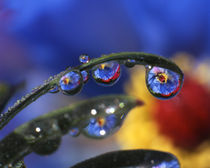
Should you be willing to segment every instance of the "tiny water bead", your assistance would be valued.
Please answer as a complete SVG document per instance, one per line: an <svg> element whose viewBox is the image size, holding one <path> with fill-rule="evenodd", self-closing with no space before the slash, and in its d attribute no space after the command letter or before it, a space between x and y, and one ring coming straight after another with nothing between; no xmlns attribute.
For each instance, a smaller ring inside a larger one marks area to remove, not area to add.
<svg viewBox="0 0 210 168"><path fill-rule="evenodd" d="M131 68L135 66L136 62L134 59L129 59L125 62L125 66L129 68Z"/></svg>
<svg viewBox="0 0 210 168"><path fill-rule="evenodd" d="M84 63L88 63L90 61L90 57L88 55L84 54L85 55L81 55L79 58L79 61L84 64Z"/></svg>
<svg viewBox="0 0 210 168"><path fill-rule="evenodd" d="M58 93L59 91L59 87L56 85L52 87L49 91L49 93Z"/></svg>
<svg viewBox="0 0 210 168"><path fill-rule="evenodd" d="M89 73L86 71L85 70L81 71L81 72L84 84L85 83L88 81L89 77Z"/></svg>
<svg viewBox="0 0 210 168"><path fill-rule="evenodd" d="M155 67L147 66L146 69L147 70L146 75L146 81L147 87L152 95L153 95L158 98L165 99L171 98L172 97L176 95L179 91L183 82L180 75L179 74L168 69L163 68L154 66Z"/></svg>
<svg viewBox="0 0 210 168"><path fill-rule="evenodd" d="M72 95L78 93L81 89L83 85L83 81L81 73L79 71L73 70L75 71L71 71L65 75L61 78L59 84L60 82L60 87L63 93L67 95Z"/></svg>
<svg viewBox="0 0 210 168"><path fill-rule="evenodd" d="M110 86L117 82L118 78L119 80L120 74L120 64L116 61L111 61L97 65L92 68L92 73L93 77L96 81L98 83L103 84L103 86Z"/></svg>
<svg viewBox="0 0 210 168"><path fill-rule="evenodd" d="M79 128L74 128L70 130L69 133L72 137L76 137L79 136L80 132Z"/></svg>
<svg viewBox="0 0 210 168"><path fill-rule="evenodd" d="M117 119L115 115L113 114L111 115L107 115L109 116L103 117L91 118L87 127L85 129L84 127L83 133L89 137L96 138L102 138L106 137L111 134L116 127L117 125Z"/></svg>

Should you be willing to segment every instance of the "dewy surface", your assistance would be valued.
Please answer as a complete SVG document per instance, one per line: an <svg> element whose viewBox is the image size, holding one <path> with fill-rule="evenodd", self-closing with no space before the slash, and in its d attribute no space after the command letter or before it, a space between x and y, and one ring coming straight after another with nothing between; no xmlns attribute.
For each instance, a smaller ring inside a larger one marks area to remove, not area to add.
<svg viewBox="0 0 210 168"><path fill-rule="evenodd" d="M133 97L124 95L112 95L106 96L98 97L79 102L74 104L70 106L65 107L39 117L17 128L0 142L0 160L1 168L23 158L25 156L32 152L34 152L40 155L47 155L52 153L57 150L59 146L61 141L61 137L65 134L69 133L73 136L77 136L80 132L87 136L91 138L99 138L97 136L98 131L94 129L90 128L86 134L84 130L90 123L92 118L109 118L109 116L115 116L115 122L109 130L110 132L106 136L110 135L115 132L115 127L119 127L121 125L122 121L131 109L138 105L142 105L143 103ZM103 134L102 137L106 137ZM114 108L112 110L109 108Z"/></svg>
<svg viewBox="0 0 210 168"><path fill-rule="evenodd" d="M13 105L14 106L9 107L7 111L0 116L0 129L1 129L19 112L24 108L30 104L41 96L49 92L56 85L60 87L60 83L59 82L63 76L64 76L72 71L75 72L75 71L79 73L80 74L83 70L87 70L87 71L96 66L100 64L104 64L111 61L118 61L120 65L121 64L125 64L125 66L128 62L132 62L132 66L136 65L140 65L151 66L151 67L156 66L161 68L165 68L178 74L180 79L180 90L182 85L184 77L183 73L177 65L169 60L163 57L157 56L156 55L139 52L123 52L119 53L115 53L107 55L103 55L102 57L93 59L91 60L85 61L85 63L74 68L68 68L60 73L52 77L51 77L47 80L41 85L33 89L32 92L24 96ZM76 87L74 91L70 92L71 94L75 94L81 90L80 85L78 86L80 87ZM82 77L75 83L79 84L83 83ZM110 81L116 81L116 80L119 76L117 75ZM119 68L117 68L117 72L120 72ZM64 93L66 93L65 90Z"/></svg>

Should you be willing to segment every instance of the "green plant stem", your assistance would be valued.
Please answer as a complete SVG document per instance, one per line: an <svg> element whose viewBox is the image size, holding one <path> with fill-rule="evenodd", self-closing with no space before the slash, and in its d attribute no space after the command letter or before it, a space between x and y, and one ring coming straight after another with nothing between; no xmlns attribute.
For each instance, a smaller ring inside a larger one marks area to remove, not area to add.
<svg viewBox="0 0 210 168"><path fill-rule="evenodd" d="M53 77L51 77L41 85L36 88L32 90L32 92L23 97L19 100L3 114L2 115L0 119L0 129L1 129L19 112L41 96L47 93L55 85L59 85L59 81L62 76L69 72L73 70L89 70L96 65L106 62L111 61L118 61L123 64L125 60L131 59L136 61L136 64L156 66L169 69L180 74L181 78L183 78L183 74L179 67L175 64L169 60L163 57L158 56L141 52L123 52L119 53L115 53L107 55L104 55L101 57L90 60L90 62L85 64L83 64L71 69L69 68L64 71Z"/></svg>

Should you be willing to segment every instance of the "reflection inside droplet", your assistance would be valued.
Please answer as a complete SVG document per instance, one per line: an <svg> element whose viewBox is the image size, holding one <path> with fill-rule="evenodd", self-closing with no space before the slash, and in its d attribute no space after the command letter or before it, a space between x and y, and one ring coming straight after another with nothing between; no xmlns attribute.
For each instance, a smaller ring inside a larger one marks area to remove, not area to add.
<svg viewBox="0 0 210 168"><path fill-rule="evenodd" d="M146 76L146 81L147 87L152 94L156 97L165 99L170 98L176 95L180 89L183 81L182 80L180 75L179 74L168 69L157 67L152 67L150 70L148 66Z"/></svg>
<svg viewBox="0 0 210 168"><path fill-rule="evenodd" d="M83 85L83 81L82 77L80 73L76 71L72 71L63 76L60 80L60 87L64 94L71 95L78 93L81 89Z"/></svg>
<svg viewBox="0 0 210 168"><path fill-rule="evenodd" d="M80 133L80 132L79 128L74 128L70 130L69 133L72 137L77 137Z"/></svg>
<svg viewBox="0 0 210 168"><path fill-rule="evenodd" d="M81 55L79 58L79 61L84 64L84 63L88 63L90 61L90 57L88 55L84 54L85 55Z"/></svg>
<svg viewBox="0 0 210 168"><path fill-rule="evenodd" d="M88 137L99 138L103 138L111 134L116 127L117 121L117 119L115 115L113 114L111 115L107 115L109 116L103 117L91 118L87 127L83 130L85 135L90 136Z"/></svg>
<svg viewBox="0 0 210 168"><path fill-rule="evenodd" d="M84 70L85 71L81 71L82 76L84 84L85 83L88 81L89 77L89 73L88 72Z"/></svg>
<svg viewBox="0 0 210 168"><path fill-rule="evenodd" d="M102 84L104 85L102 86L110 86L117 82L118 78L119 80L120 74L120 64L118 62L114 61L110 61L110 62L103 63L95 66L92 69L92 73L93 77L96 81L97 83Z"/></svg>
<svg viewBox="0 0 210 168"><path fill-rule="evenodd" d="M161 163L151 167L154 168L180 168L180 166L177 160L173 160L168 162L166 161L165 161Z"/></svg>
<svg viewBox="0 0 210 168"><path fill-rule="evenodd" d="M59 92L59 88L56 84L54 87L49 90L49 93L58 93Z"/></svg>

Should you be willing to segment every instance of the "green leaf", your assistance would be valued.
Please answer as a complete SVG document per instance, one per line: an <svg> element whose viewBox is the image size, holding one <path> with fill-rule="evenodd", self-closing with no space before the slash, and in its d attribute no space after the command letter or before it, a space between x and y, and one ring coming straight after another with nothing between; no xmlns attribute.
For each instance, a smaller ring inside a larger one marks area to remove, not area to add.
<svg viewBox="0 0 210 168"><path fill-rule="evenodd" d="M57 150L59 146L61 139L62 135L66 134L73 128L77 128L82 129L86 127L92 117L104 117L110 115L106 109L110 107L117 107L113 113L120 121L122 116L125 117L129 111L133 108L138 105L142 105L143 103L135 98L130 96L122 95L111 95L109 96L103 96L94 98L79 102L63 108L56 110L44 115L37 118L29 122L24 124L17 128L0 142L0 164L5 166L16 161L23 159L27 155L32 152L43 155L49 154ZM97 113L92 114L92 109L97 110Z"/></svg>
<svg viewBox="0 0 210 168"><path fill-rule="evenodd" d="M175 156L169 153L159 151L151 150L126 150L124 151L116 151L107 153L87 160L77 164L71 167L72 168L163 168L161 167L168 168L180 168L180 166L179 162Z"/></svg>

